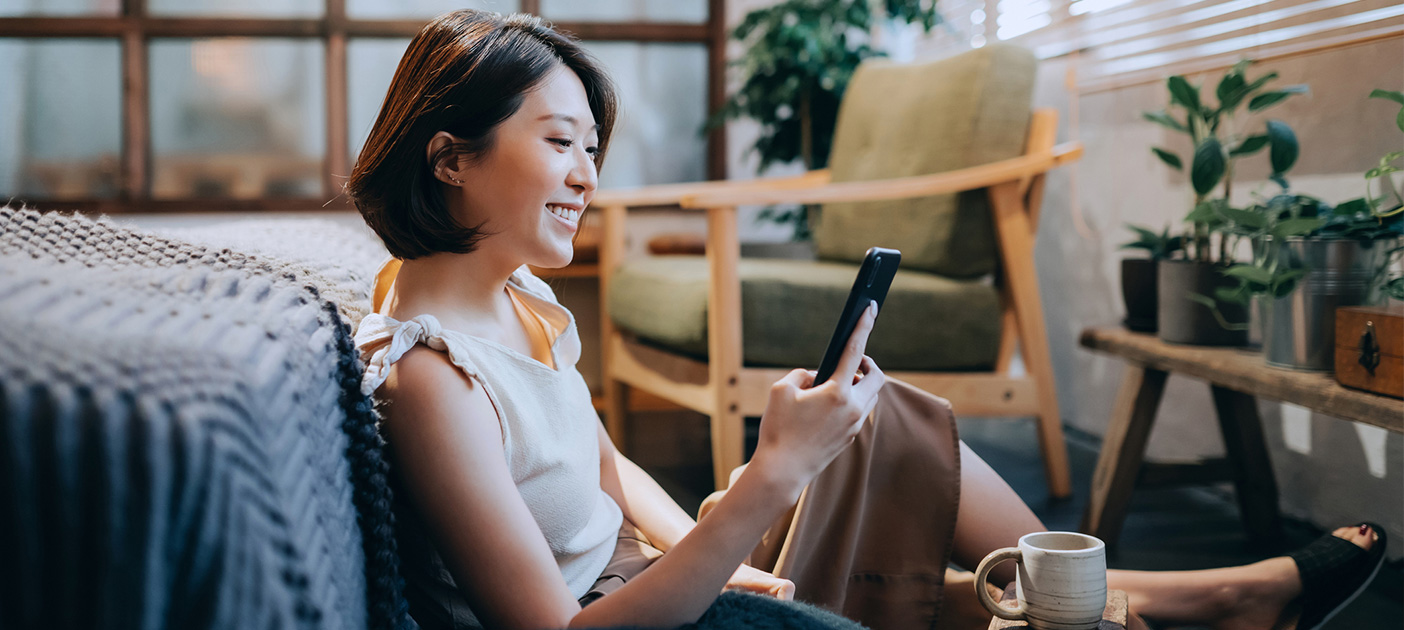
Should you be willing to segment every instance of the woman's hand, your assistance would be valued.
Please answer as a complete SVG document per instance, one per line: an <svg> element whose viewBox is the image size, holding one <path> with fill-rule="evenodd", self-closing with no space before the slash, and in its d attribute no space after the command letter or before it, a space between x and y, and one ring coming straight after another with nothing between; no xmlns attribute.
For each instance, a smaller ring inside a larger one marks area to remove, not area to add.
<svg viewBox="0 0 1404 630"><path fill-rule="evenodd" d="M773 385L761 424L757 449L749 470L761 471L771 479L785 484L796 493L829 464L856 437L865 419L875 406L886 377L864 352L877 312L876 304L872 302L860 319L839 361L833 378L814 388L815 372L795 369Z"/></svg>
<svg viewBox="0 0 1404 630"><path fill-rule="evenodd" d="M794 596L795 586L792 581L777 577L772 574L742 563L728 581L724 590L738 590L771 596L781 600L792 600Z"/></svg>

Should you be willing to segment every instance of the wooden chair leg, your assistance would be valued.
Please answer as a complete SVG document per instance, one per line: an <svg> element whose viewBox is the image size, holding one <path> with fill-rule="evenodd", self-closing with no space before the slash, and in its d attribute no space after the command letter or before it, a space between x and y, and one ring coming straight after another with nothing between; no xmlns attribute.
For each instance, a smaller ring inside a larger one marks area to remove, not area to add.
<svg viewBox="0 0 1404 630"><path fill-rule="evenodd" d="M1101 539L1111 548L1119 535L1142 462L1147 442L1168 375L1165 371L1129 364L1117 397L1093 477L1090 495L1080 530Z"/></svg>
<svg viewBox="0 0 1404 630"><path fill-rule="evenodd" d="M728 489L732 470L744 464L744 418L738 411L720 411L710 417L710 423L715 490Z"/></svg>
<svg viewBox="0 0 1404 630"><path fill-rule="evenodd" d="M1228 462L1233 467L1237 498L1240 506L1242 520L1251 542L1259 548L1271 551L1281 548L1284 538L1278 506L1278 494L1255 397L1214 384L1211 391L1225 444Z"/></svg>
<svg viewBox="0 0 1404 630"><path fill-rule="evenodd" d="M1034 238L1024 200L1018 182L992 187L988 193L993 207L1005 282L1013 301L1020 347L1027 371L1036 383L1039 409L1038 434L1050 494L1057 498L1071 497L1071 476L1047 339L1033 258Z"/></svg>
<svg viewBox="0 0 1404 630"><path fill-rule="evenodd" d="M735 207L708 208L707 214L708 230L706 253L709 269L708 314L708 355L709 388L712 394L711 433L715 488L719 490L728 487L730 471L744 462L744 423L740 408L739 380L743 363L741 301L741 284L738 269L740 256Z"/></svg>
<svg viewBox="0 0 1404 630"><path fill-rule="evenodd" d="M629 388L625 383L611 378L607 373L604 378L605 420L606 430L618 450L625 455L629 455L627 434L629 402Z"/></svg>

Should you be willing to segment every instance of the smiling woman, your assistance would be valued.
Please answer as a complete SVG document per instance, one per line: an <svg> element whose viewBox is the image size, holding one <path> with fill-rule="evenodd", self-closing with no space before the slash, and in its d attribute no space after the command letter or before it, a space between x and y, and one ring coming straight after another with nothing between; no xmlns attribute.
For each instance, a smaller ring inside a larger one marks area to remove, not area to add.
<svg viewBox="0 0 1404 630"><path fill-rule="evenodd" d="M546 27L538 18L521 15L505 17L474 11L459 11L436 18L423 28L401 60L380 113L355 166L347 188L358 209L396 258L412 259L438 252L470 253L485 234L481 217L453 216L446 198L452 188L465 192L468 207L481 207L488 192L482 184L502 174L491 151L502 134L545 133L541 140L563 155L588 150L592 182L603 160L616 115L615 88L603 71L577 44ZM572 88L578 92L577 110L532 112L529 120L503 125L524 106L528 94L556 93ZM560 191L560 196L538 200L537 209L553 202L583 211L582 194ZM530 150L515 139L504 143L508 151ZM501 207L512 203L494 198L490 205ZM519 190L511 186L492 187L499 191Z"/></svg>

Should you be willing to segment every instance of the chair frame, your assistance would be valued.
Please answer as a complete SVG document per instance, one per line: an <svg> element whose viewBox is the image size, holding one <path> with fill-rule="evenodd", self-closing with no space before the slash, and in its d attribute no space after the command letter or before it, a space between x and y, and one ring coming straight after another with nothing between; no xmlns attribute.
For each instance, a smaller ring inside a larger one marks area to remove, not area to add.
<svg viewBox="0 0 1404 630"><path fill-rule="evenodd" d="M991 372L886 372L890 376L950 400L959 416L1034 417L1050 495L1061 498L1071 496L1069 468L1033 258L1034 243L1047 171L1079 159L1083 150L1079 141L1056 145L1057 111L1043 108L1033 112L1023 156L950 172L884 180L831 183L828 170L817 170L795 177L732 182L720 181L600 191L591 203L603 213L600 249L600 293L606 428L622 449L630 388L637 388L709 416L715 487L726 488L730 471L744 462L744 417L762 415L771 385L789 369L743 367L737 206L788 203L809 204L890 200L987 189L1000 253L997 283L1001 290L1001 335L996 364ZM615 327L607 311L611 276L623 261L628 209L671 204L707 213L706 259L709 267L708 360L701 361L638 343ZM1016 344L1021 347L1026 374L1016 376L1010 370Z"/></svg>

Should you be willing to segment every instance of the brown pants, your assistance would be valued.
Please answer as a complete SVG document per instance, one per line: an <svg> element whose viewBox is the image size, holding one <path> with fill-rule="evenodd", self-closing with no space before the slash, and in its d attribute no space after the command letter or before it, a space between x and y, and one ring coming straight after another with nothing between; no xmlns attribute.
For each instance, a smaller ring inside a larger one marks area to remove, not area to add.
<svg viewBox="0 0 1404 630"><path fill-rule="evenodd" d="M959 499L960 451L954 418L948 402L900 381L889 379L872 414L852 445L841 454L803 492L797 504L770 528L749 558L748 564L795 582L797 599L821 606L878 630L931 629L939 627L947 565L950 558ZM626 523L616 555L597 585L604 592L586 594L581 603L595 600L647 566L651 558L640 558L639 536ZM703 501L698 518L704 518L725 492L720 490ZM612 575L623 575L622 579L605 580Z"/></svg>

